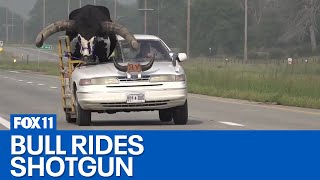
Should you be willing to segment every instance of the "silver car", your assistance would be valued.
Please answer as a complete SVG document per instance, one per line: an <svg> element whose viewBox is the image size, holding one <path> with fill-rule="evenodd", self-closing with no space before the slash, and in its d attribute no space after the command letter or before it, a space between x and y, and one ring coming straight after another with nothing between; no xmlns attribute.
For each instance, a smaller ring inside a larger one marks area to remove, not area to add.
<svg viewBox="0 0 320 180"><path fill-rule="evenodd" d="M72 85L71 89L75 100L76 119L76 123L81 126L86 126L91 124L91 112L106 113L112 114L119 112L159 111L159 117L162 122L168 122L173 121L177 125L183 125L187 123L188 119L187 84L186 76L184 70L178 63L187 59L186 53L173 54L170 49L159 37L148 35L134 35L140 46L140 51L133 51L122 37L118 37L119 42L112 56L113 61L94 65L89 65L81 66L75 69L72 75ZM141 65L150 64L150 59L154 60L151 69L144 71L141 70ZM128 67L126 72L118 70L115 64Z"/></svg>

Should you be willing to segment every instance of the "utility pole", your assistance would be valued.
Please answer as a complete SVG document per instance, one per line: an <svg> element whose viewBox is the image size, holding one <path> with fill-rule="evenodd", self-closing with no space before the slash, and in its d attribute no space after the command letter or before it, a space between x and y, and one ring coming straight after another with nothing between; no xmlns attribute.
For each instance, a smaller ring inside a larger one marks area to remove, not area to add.
<svg viewBox="0 0 320 180"><path fill-rule="evenodd" d="M43 28L45 28L46 24L46 0L43 0Z"/></svg>
<svg viewBox="0 0 320 180"><path fill-rule="evenodd" d="M83 7L82 6L82 0L79 0L79 8Z"/></svg>
<svg viewBox="0 0 320 180"><path fill-rule="evenodd" d="M187 12L188 10L187 17L187 55L189 58L190 54L190 28L191 24L190 26L191 22L191 0L188 0L188 8Z"/></svg>
<svg viewBox="0 0 320 180"><path fill-rule="evenodd" d="M156 9L147 9L147 0L143 1L145 2L144 5L144 9L137 9L140 11L144 11L144 34L147 34L147 12L149 11L153 11Z"/></svg>
<svg viewBox="0 0 320 180"><path fill-rule="evenodd" d="M117 21L117 0L114 0L114 20Z"/></svg>
<svg viewBox="0 0 320 180"><path fill-rule="evenodd" d="M67 0L67 4L68 12L67 16L68 18L66 19L69 19L70 9L70 0Z"/></svg>
<svg viewBox="0 0 320 180"><path fill-rule="evenodd" d="M144 34L147 34L147 11L145 11L144 14ZM147 0L145 0L144 6L145 4L145 9L147 9Z"/></svg>
<svg viewBox="0 0 320 180"><path fill-rule="evenodd" d="M12 17L11 22L11 41L13 42L14 37L13 39L14 35L13 36L14 28L14 14L12 11L11 16L12 14L11 19Z"/></svg>
<svg viewBox="0 0 320 180"><path fill-rule="evenodd" d="M248 49L247 45L248 35L248 2L249 1L245 0L245 38L244 42L245 40L244 45L244 62L246 63L248 59L247 53Z"/></svg>
<svg viewBox="0 0 320 180"><path fill-rule="evenodd" d="M9 39L9 31L8 18L8 8L6 8L6 43L8 43Z"/></svg>
<svg viewBox="0 0 320 180"><path fill-rule="evenodd" d="M157 19L158 23L157 24L158 31L157 32L158 38L160 35L160 0L158 0L158 14Z"/></svg>
<svg viewBox="0 0 320 180"><path fill-rule="evenodd" d="M22 19L22 44L26 43L25 42L25 21L26 20Z"/></svg>
<svg viewBox="0 0 320 180"><path fill-rule="evenodd" d="M94 5L98 5L97 4L96 0L94 0Z"/></svg>

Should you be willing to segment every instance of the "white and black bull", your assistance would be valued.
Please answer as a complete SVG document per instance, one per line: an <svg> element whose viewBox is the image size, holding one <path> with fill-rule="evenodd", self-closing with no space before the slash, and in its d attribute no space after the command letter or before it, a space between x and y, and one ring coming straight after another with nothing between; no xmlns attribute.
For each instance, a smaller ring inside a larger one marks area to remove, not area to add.
<svg viewBox="0 0 320 180"><path fill-rule="evenodd" d="M46 39L57 32L66 31L66 34L72 42L77 42L72 50L72 57L76 59L81 59L87 63L98 62L104 62L108 61L117 44L117 40L116 35L118 34L128 41L132 48L136 50L139 48L138 42L130 32L124 27L117 23L112 22L108 8L101 6L88 5L70 12L69 20L64 20L58 21L44 28L38 35L35 42L37 47L41 47ZM142 72L151 68L154 62L154 57L147 65L141 65ZM119 71L126 72L127 70L127 66L122 66L114 61L116 67Z"/></svg>

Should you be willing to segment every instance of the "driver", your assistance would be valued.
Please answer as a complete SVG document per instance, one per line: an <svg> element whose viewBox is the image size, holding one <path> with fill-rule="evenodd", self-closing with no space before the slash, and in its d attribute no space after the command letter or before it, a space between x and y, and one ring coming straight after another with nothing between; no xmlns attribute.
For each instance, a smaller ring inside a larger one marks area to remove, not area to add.
<svg viewBox="0 0 320 180"><path fill-rule="evenodd" d="M152 58L153 56L151 52L150 46L147 44L143 43L142 45L141 43L140 50L139 54L136 55L136 58Z"/></svg>

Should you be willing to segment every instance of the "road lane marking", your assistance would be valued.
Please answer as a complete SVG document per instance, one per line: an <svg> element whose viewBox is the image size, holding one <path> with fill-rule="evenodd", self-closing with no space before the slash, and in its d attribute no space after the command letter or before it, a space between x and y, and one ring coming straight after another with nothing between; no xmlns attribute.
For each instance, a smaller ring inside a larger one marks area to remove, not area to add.
<svg viewBox="0 0 320 180"><path fill-rule="evenodd" d="M49 87L52 89L57 89L59 87Z"/></svg>
<svg viewBox="0 0 320 180"><path fill-rule="evenodd" d="M23 82L25 80L18 80L19 82Z"/></svg>
<svg viewBox="0 0 320 180"><path fill-rule="evenodd" d="M1 117L0 118L0 124L1 124L7 128L8 129L10 129L10 122L7 120Z"/></svg>
<svg viewBox="0 0 320 180"><path fill-rule="evenodd" d="M314 112L299 110L291 109L283 107L277 107L264 105L252 104L237 102L233 101L221 100L217 99L213 99L214 97L209 98L205 98L199 97L195 95L191 95L192 97L204 100L209 100L217 102L227 103L230 104L243 105L255 107L265 108L279 110L283 111L287 111L292 112L305 114L317 116L320 116L320 112Z"/></svg>
<svg viewBox="0 0 320 180"><path fill-rule="evenodd" d="M219 123L232 126L244 127L246 126L241 124L230 122L221 122L223 121L219 122Z"/></svg>
<svg viewBox="0 0 320 180"><path fill-rule="evenodd" d="M44 86L44 84L38 84L38 86Z"/></svg>
<svg viewBox="0 0 320 180"><path fill-rule="evenodd" d="M34 82L27 82L28 84L32 84Z"/></svg>
<svg viewBox="0 0 320 180"><path fill-rule="evenodd" d="M21 72L15 71L8 71L12 73L17 73L17 74Z"/></svg>
<svg viewBox="0 0 320 180"><path fill-rule="evenodd" d="M4 77L4 79L8 79L8 77Z"/></svg>

